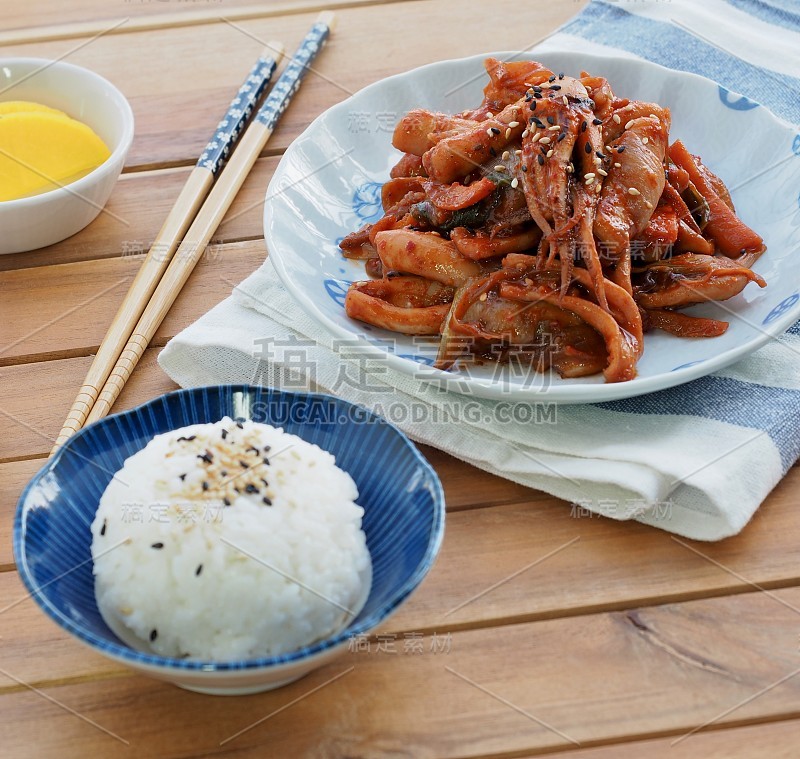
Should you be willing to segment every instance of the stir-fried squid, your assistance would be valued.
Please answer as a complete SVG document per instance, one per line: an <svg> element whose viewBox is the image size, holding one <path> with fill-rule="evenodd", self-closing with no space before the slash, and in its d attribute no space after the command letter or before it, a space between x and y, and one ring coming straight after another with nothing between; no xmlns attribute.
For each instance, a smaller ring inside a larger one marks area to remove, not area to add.
<svg viewBox="0 0 800 759"><path fill-rule="evenodd" d="M345 237L340 245L346 256L364 260L367 273L375 279L352 283L344 304L349 317L404 334L439 335L438 368L447 369L468 360L520 361L538 371L556 370L563 378L602 373L608 382L632 380L644 349L643 332L657 328L685 338L712 337L724 333L727 322L682 314L678 309L704 301L731 299L752 281L763 287L767 284L750 268L765 249L762 239L737 217L726 185L679 141L670 143L671 112L658 104L617 98L606 79L583 72L579 78L557 74L532 61L504 62L489 58L484 62L490 79L479 107L454 116L417 109L408 113L395 128L392 145L404 153L382 190L383 218Z"/></svg>

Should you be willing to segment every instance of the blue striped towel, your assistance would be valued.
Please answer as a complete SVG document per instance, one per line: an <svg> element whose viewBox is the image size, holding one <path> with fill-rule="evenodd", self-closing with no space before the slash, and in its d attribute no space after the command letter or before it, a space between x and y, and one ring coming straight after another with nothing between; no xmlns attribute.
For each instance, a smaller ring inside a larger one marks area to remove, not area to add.
<svg viewBox="0 0 800 759"><path fill-rule="evenodd" d="M634 519L693 539L717 540L739 532L800 453L800 325L732 367L680 387L624 401L578 406L563 406L533 421L511 407L445 392L393 371L372 372L361 362L348 361L335 352L334 339L290 298L267 263L235 289L233 295L169 342L158 360L166 372L182 386L254 381L289 388L312 384L383 413L416 439L442 449L481 468L568 500L575 517L599 513L614 519ZM764 105L789 123L800 123L800 9L794 0L595 0L541 47L633 55L677 69L701 74L719 82L722 102L739 111ZM800 135L794 145L800 163ZM346 379L361 373L357 383Z"/></svg>

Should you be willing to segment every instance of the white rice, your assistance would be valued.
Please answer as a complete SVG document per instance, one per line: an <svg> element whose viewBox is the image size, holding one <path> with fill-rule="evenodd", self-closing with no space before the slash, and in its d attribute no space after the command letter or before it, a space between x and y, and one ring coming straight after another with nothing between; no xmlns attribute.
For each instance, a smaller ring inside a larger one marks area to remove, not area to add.
<svg viewBox="0 0 800 759"><path fill-rule="evenodd" d="M122 639L139 649L165 656L221 661L237 660L288 653L343 629L364 605L371 583L371 564L361 523L363 509L355 503L359 493L351 477L336 465L333 455L277 428L247 421L238 425L227 418L217 423L191 426L155 437L145 448L128 459L104 492L92 528L96 599L103 618Z"/></svg>

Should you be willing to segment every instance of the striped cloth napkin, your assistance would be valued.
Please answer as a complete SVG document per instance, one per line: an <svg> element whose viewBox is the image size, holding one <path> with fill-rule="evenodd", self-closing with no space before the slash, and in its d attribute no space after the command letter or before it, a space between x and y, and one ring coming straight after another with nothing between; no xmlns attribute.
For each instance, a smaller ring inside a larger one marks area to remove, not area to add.
<svg viewBox="0 0 800 759"><path fill-rule="evenodd" d="M344 356L335 339L301 309L283 289L268 261L219 305L169 342L158 358L163 370L181 386L249 382L291 389L312 385L381 412L415 439L437 447L480 468L570 501L574 517L601 514L614 519L633 519L694 539L717 540L739 532L800 453L800 325L732 367L684 386L620 402L538 409L531 419L531 406L514 406L449 393L361 358ZM631 55L713 78L729 90L755 99L789 122L800 123L800 57L800 10L795 0L595 0L538 49L571 49ZM749 102L731 94L731 107Z"/></svg>

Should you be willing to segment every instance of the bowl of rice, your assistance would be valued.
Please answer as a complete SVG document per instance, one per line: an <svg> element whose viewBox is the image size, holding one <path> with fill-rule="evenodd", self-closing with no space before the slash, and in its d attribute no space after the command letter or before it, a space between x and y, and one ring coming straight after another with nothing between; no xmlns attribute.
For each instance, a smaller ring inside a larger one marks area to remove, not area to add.
<svg viewBox="0 0 800 759"><path fill-rule="evenodd" d="M282 686L329 662L355 641L386 621L427 575L440 548L444 526L444 498L438 477L413 444L397 428L363 408L330 396L239 385L180 390L93 424L72 437L28 484L20 499L14 523L14 551L21 578L40 607L63 628L101 654L139 672L201 693L245 695Z"/></svg>

